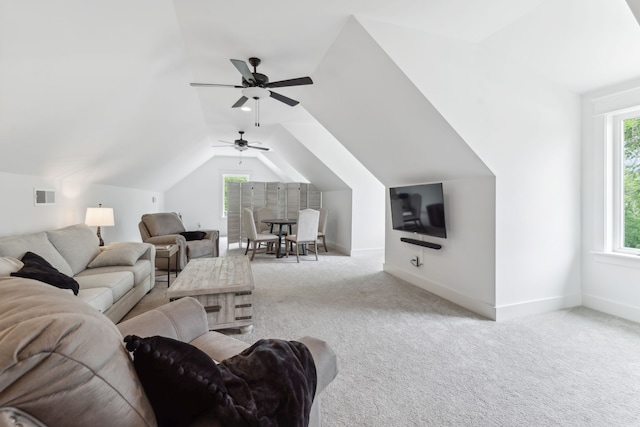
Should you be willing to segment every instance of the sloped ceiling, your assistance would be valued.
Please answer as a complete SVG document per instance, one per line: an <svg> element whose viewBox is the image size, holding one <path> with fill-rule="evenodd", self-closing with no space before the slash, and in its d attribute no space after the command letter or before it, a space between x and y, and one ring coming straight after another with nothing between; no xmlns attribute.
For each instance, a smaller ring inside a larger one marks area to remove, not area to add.
<svg viewBox="0 0 640 427"><path fill-rule="evenodd" d="M319 84L309 89L310 93L306 101L307 107L380 181L387 186L483 175L490 175L490 171L429 102L382 50L355 19L350 19L316 72L320 80L329 81L331 84ZM370 73L360 73L357 80L350 78L353 69L376 70ZM358 52L354 54L352 45L358 45ZM377 84L381 77L384 84ZM351 93L347 98L343 93ZM334 99L342 99L338 104Z"/></svg>
<svg viewBox="0 0 640 427"><path fill-rule="evenodd" d="M0 1L0 171L153 190L164 191L213 156L230 154L210 146L219 139L234 140L242 127L251 140L260 140L274 150L263 160L284 175L295 169L304 177L329 176L332 172L307 148L292 149L295 139L305 147L305 132L287 133L279 126L327 127L340 143L342 123L349 118L326 110L358 106L367 88L373 100L393 102L384 113L392 116L399 101L391 83L380 79L389 73L357 62L358 46L352 46L353 57L341 65L326 55L349 21L362 16L454 39L484 44L502 58L528 65L541 76L578 93L640 76L640 56L633 54L640 41L640 29L628 4L623 0L435 0L427 2L416 0L359 0L311 2L280 0L273 4L249 0L240 4L218 0L117 0L89 2L78 0ZM261 127L255 129L253 112L245 113L229 107L240 97L237 89L190 88L189 81L238 84L240 79L229 58L245 59L256 55L264 61L258 70L277 80L308 75L317 81L313 87L282 88L281 93L303 102L293 109L270 98L261 107ZM418 139L407 139L399 132L421 132L406 126L383 128L385 143L371 139L369 150L347 148L386 182L417 176L419 164L404 168L402 178L383 168L388 159L385 142L393 137L403 141L402 149L411 152L423 150ZM434 68L425 52L416 52L415 61ZM340 176L326 178L327 187L342 186ZM358 129L363 136L372 136L372 129ZM286 154L296 152L296 167ZM402 69L396 69L395 74L402 83ZM637 12L637 0L628 0Z"/></svg>

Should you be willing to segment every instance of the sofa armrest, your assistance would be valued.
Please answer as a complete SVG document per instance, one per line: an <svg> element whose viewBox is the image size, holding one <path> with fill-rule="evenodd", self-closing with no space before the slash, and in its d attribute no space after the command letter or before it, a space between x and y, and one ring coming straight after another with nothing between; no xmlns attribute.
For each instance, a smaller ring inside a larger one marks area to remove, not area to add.
<svg viewBox="0 0 640 427"><path fill-rule="evenodd" d="M313 337L306 336L295 340L304 344L305 344L311 353L315 364L317 373L317 379L316 396L320 394L336 377L338 373L338 364L337 357L334 351L326 342Z"/></svg>
<svg viewBox="0 0 640 427"><path fill-rule="evenodd" d="M198 337L208 332L208 325L205 311L201 304L195 299L190 297L184 297L146 312L128 320L118 324L117 326L123 336L132 335L136 335L142 337L146 337L158 335L175 339L189 343Z"/></svg>
<svg viewBox="0 0 640 427"><path fill-rule="evenodd" d="M154 236L144 240L144 242L154 245L162 245L177 244L184 248L186 243L186 239L182 235L178 234L167 234L169 235Z"/></svg>
<svg viewBox="0 0 640 427"><path fill-rule="evenodd" d="M213 257L218 257L220 252L219 251L219 230L211 230L204 229L199 231L204 231L206 234L204 238L204 239L208 239L213 241L214 243L214 250Z"/></svg>
<svg viewBox="0 0 640 427"><path fill-rule="evenodd" d="M149 243L144 243L147 247L147 249L139 259L143 259L151 261L155 266L155 255L156 249L154 245ZM155 268L154 266L152 269Z"/></svg>
<svg viewBox="0 0 640 427"><path fill-rule="evenodd" d="M194 340L189 343L201 350L214 360L218 362L232 357L240 353L251 345L249 344L218 332L214 331L209 331L194 339Z"/></svg>

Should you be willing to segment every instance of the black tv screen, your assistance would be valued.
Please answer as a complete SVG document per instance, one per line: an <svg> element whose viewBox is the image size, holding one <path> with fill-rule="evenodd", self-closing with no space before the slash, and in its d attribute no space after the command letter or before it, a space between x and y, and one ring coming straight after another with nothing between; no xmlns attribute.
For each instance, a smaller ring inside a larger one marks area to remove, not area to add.
<svg viewBox="0 0 640 427"><path fill-rule="evenodd" d="M445 212L443 190L442 183L432 183L430 184L423 184L390 188L390 200L393 229L396 230L438 237L446 239Z"/></svg>

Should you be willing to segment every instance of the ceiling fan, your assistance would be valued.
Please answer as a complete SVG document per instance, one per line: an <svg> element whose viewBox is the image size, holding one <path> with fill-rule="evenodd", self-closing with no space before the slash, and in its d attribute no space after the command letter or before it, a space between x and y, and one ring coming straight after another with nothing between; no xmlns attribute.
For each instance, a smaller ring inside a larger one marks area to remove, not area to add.
<svg viewBox="0 0 640 427"><path fill-rule="evenodd" d="M244 131L239 131L241 137L233 142L219 140L226 144L232 144L231 146L240 152L248 150L249 148L258 150L269 151L269 148L265 147L260 147L253 145L248 144L261 144L261 142L255 141L251 143L244 139L243 138ZM212 147L231 147L228 145L218 145Z"/></svg>
<svg viewBox="0 0 640 427"><path fill-rule="evenodd" d="M232 108L242 107L248 99L254 99L256 103L256 117L255 126L259 126L259 100L270 97L293 107L300 102L272 91L268 88L287 87L313 84L311 77L302 77L274 82L270 82L268 76L257 72L257 67L261 62L260 58L252 57L248 61L253 67L253 72L251 72L246 62L241 60L229 59L242 75L241 85L237 85L206 83L189 83L194 87L230 87L242 89L242 97L232 105Z"/></svg>

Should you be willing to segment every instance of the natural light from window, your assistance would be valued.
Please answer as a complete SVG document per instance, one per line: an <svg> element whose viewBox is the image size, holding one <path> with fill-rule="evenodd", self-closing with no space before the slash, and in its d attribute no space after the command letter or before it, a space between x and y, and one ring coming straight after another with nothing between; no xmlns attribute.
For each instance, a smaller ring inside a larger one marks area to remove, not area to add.
<svg viewBox="0 0 640 427"><path fill-rule="evenodd" d="M227 217L228 207L228 182L245 182L249 181L249 174L235 174L229 173L231 174L223 174L222 177L223 177L222 181L223 187L222 192L223 196L222 205L223 208L222 217L225 218Z"/></svg>
<svg viewBox="0 0 640 427"><path fill-rule="evenodd" d="M640 255L640 109L613 116L612 121L613 129L612 160L611 201L612 251Z"/></svg>

